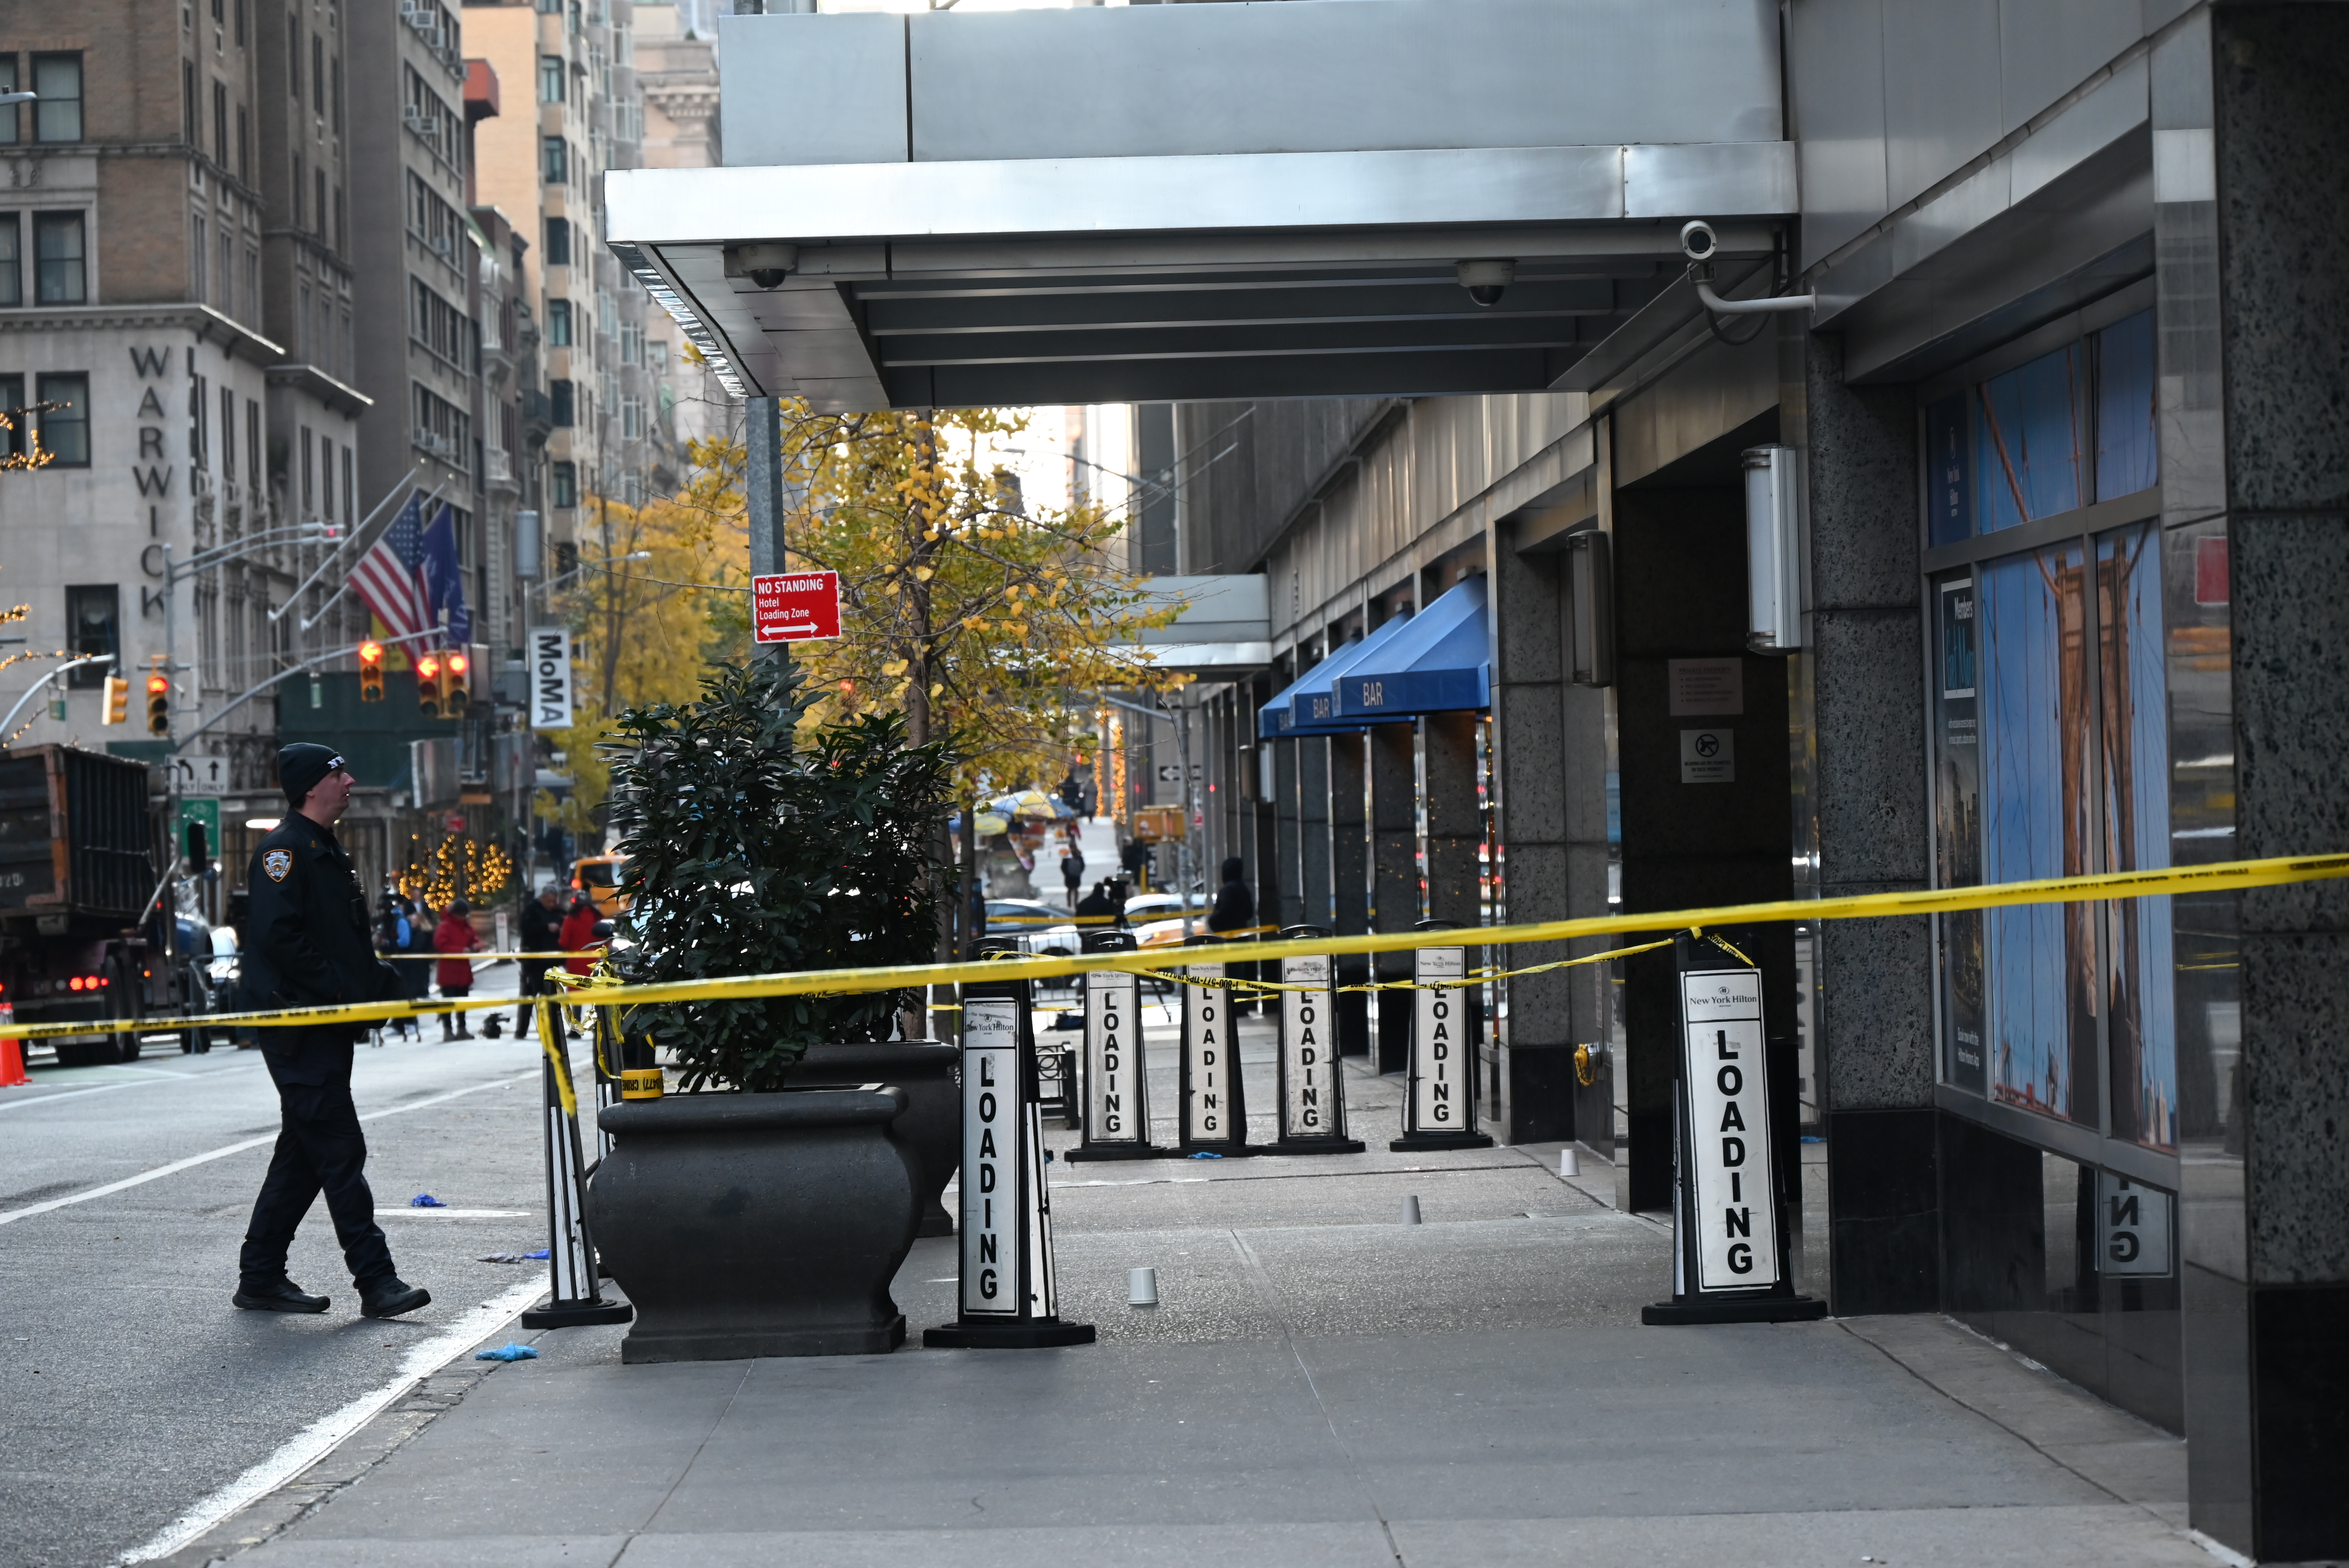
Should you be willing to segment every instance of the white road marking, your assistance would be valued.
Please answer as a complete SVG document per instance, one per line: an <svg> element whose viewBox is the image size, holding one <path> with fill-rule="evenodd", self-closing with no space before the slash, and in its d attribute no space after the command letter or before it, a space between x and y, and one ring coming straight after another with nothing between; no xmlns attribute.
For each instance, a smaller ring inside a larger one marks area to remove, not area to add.
<svg viewBox="0 0 2349 1568"><path fill-rule="evenodd" d="M245 1140L160 1166L137 1175L57 1199L0 1212L0 1226L133 1188L189 1169L275 1142L277 1134L273 1133ZM367 1113L357 1119L365 1122L417 1110L488 1088L508 1087L539 1078L536 1068L527 1074L459 1088L412 1102Z"/></svg>
<svg viewBox="0 0 2349 1568"><path fill-rule="evenodd" d="M149 1087L164 1082L204 1082L222 1076L237 1076L260 1069L259 1063L224 1068L203 1073L119 1068L115 1070L139 1070L142 1075L135 1078L116 1080L56 1093L23 1099L11 1099L0 1103L0 1111L48 1104L82 1096L136 1087Z"/></svg>
<svg viewBox="0 0 2349 1568"><path fill-rule="evenodd" d="M547 1292L546 1282L536 1280L515 1286L464 1313L454 1325L410 1349L394 1378L310 1425L225 1486L199 1502L150 1540L124 1554L121 1563L136 1563L168 1556L189 1544L239 1511L300 1474L414 1387L502 1326Z"/></svg>

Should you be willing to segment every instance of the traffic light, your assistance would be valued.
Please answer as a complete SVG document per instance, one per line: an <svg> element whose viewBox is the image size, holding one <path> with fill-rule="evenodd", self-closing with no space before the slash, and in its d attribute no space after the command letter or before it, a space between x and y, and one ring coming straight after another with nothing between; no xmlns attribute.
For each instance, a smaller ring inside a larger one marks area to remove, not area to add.
<svg viewBox="0 0 2349 1568"><path fill-rule="evenodd" d="M423 717L436 718L442 717L444 712L441 686L441 660L438 655L425 654L416 661L416 669L419 711Z"/></svg>
<svg viewBox="0 0 2349 1568"><path fill-rule="evenodd" d="M361 644L357 651L359 668L359 697L364 704L385 701L384 674L385 650L381 644L371 639Z"/></svg>
<svg viewBox="0 0 2349 1568"><path fill-rule="evenodd" d="M472 683L471 662L467 654L461 651L451 650L442 658L440 676L443 716L450 717L463 717L467 713L472 699Z"/></svg>
<svg viewBox="0 0 2349 1568"><path fill-rule="evenodd" d="M105 677L101 722L105 726L126 724L129 683L126 677L109 676Z"/></svg>
<svg viewBox="0 0 2349 1568"><path fill-rule="evenodd" d="M161 737L168 736L171 727L170 679L160 671L150 675L147 684L147 726L151 735Z"/></svg>

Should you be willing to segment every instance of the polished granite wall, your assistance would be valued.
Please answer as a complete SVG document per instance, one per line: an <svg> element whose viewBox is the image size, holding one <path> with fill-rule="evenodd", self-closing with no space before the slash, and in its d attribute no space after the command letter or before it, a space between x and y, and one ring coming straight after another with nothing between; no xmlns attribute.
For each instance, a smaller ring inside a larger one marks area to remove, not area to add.
<svg viewBox="0 0 2349 1568"><path fill-rule="evenodd" d="M1838 339L1808 335L1788 401L1807 463L1811 617L1812 798L1821 897L1901 891L1925 886L1930 861L1918 588L1915 403L1907 387L1856 387L1845 383ZM1933 1310L1939 1305L1940 1199L1929 922L1912 919L1828 923L1817 934L1817 1026L1829 1151L1831 1304L1839 1315Z"/></svg>
<svg viewBox="0 0 2349 1568"><path fill-rule="evenodd" d="M2349 230L2341 171L2349 166L2349 123L2341 87L2349 71L2349 9L2335 5L2218 5L2174 43L2173 95L2187 110L2207 104L2214 158L2215 334L2231 582L2238 852L2250 856L2349 851L2349 796L2340 765L2349 743L2349 291L2341 283ZM2246 893L2240 902L2241 1099L2238 1134L2208 1156L2209 1196L2189 1232L2189 1415L2198 1526L2261 1560L2296 1561L2349 1554L2349 1510L2341 1503L2339 1471L2349 1448L2349 887L2334 882ZM2225 1224L2229 1177L2242 1195L2232 1228Z"/></svg>

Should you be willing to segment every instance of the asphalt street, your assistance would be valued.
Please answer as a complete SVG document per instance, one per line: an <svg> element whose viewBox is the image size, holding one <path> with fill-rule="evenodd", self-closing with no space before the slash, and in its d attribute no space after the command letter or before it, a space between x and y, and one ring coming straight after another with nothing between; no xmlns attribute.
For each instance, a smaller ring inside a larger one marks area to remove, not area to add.
<svg viewBox="0 0 2349 1568"><path fill-rule="evenodd" d="M402 1276L432 1291L433 1305L395 1323L362 1320L322 1202L306 1219L291 1259L294 1278L334 1301L319 1317L239 1312L231 1306L238 1246L277 1130L276 1098L256 1051L181 1055L157 1040L137 1064L83 1068L33 1068L33 1086L0 1090L0 1563L42 1568L110 1563L319 1419L393 1378L409 1352L477 1305L543 1274L543 1265L477 1263L488 1252L525 1253L546 1246L534 1041L440 1043L430 1021L425 1043L358 1047L354 1093L370 1141L369 1176ZM82 1202L78 1196L191 1160L202 1162ZM479 991L512 987L511 965L484 972ZM405 1207L426 1191L460 1212L454 1216Z"/></svg>

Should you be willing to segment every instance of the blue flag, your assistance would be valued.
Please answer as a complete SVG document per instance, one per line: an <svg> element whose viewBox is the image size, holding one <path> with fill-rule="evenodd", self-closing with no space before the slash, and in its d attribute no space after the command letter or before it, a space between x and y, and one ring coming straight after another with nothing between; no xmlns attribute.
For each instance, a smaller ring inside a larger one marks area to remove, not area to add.
<svg viewBox="0 0 2349 1568"><path fill-rule="evenodd" d="M428 598L427 614L435 623L445 610L448 645L460 647L471 641L471 617L465 596L452 510L444 502L422 538L420 573Z"/></svg>

